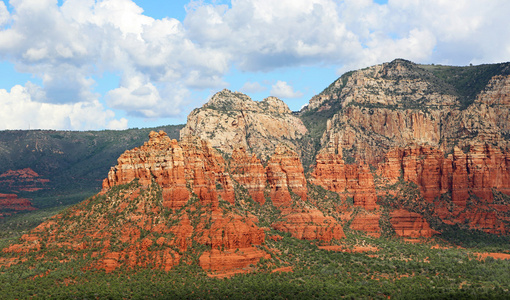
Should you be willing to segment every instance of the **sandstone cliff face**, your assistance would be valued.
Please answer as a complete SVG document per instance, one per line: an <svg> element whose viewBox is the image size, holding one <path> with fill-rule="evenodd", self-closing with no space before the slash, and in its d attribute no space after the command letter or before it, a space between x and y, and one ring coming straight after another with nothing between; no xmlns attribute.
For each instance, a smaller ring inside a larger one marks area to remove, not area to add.
<svg viewBox="0 0 510 300"><path fill-rule="evenodd" d="M461 147L475 143L489 142L506 148L508 144L506 140L510 132L508 120L509 106L510 66L503 65L501 74L491 78L483 89L472 100L467 96L461 96L462 92L430 71L430 66L420 66L407 61L395 60L395 61L353 72L350 76L343 76L320 95L311 99L309 105L302 113L313 110L328 109L322 106L332 102L339 103L339 111L329 119L321 141L324 148L331 142L337 143L344 149L352 152L358 162L377 163L381 161L389 150L415 144L442 147L451 151L455 145ZM465 103L472 103L466 109L462 108Z"/></svg>
<svg viewBox="0 0 510 300"><path fill-rule="evenodd" d="M232 178L246 188L253 200L261 204L265 204L265 197L264 192L266 188L267 180L267 173L260 160L253 154L252 155L248 154L244 148L238 148L233 151L231 162L231 172Z"/></svg>
<svg viewBox="0 0 510 300"><path fill-rule="evenodd" d="M510 193L510 172L508 154L504 154L498 149L486 144L474 144L465 152L456 147L451 155L445 156L441 150L425 146L392 151L387 154L386 162L379 166L381 178L390 184L399 181L398 173L402 174L403 180L415 183L419 188L424 199L433 205L434 211L439 218L448 223L468 224L472 228L479 229L490 233L505 234L507 229L501 230L510 223L507 198ZM494 195L497 190L498 199L494 200Z"/></svg>
<svg viewBox="0 0 510 300"><path fill-rule="evenodd" d="M127 151L118 158L118 165L110 170L108 177L103 183L103 188L107 189L115 185L128 183L137 178L142 185L149 186L153 180L163 188L163 197L165 206L172 208L181 208L191 197L186 184L189 184L193 192L198 196L202 203L217 206L219 195L223 200L233 203L234 199L233 185L230 178L225 171L225 162L222 156L218 153L206 141L190 138L184 139L181 143L169 139L164 132L152 132L149 140L142 147Z"/></svg>
<svg viewBox="0 0 510 300"><path fill-rule="evenodd" d="M463 147L478 143L489 143L503 148L507 148L509 144L508 138L510 134L510 119L509 115L510 111L510 75L498 75L491 78L484 90L480 92L472 105L460 113L453 115L451 122L446 124L445 133L445 139L449 141L458 141L458 146Z"/></svg>
<svg viewBox="0 0 510 300"><path fill-rule="evenodd" d="M438 83L427 79L426 72L407 61L398 60L391 63L384 64L353 72L351 76L341 78L320 96L312 99L307 110L320 106L320 102L331 101L340 102L340 110L327 122L327 126L322 138L323 148L332 142L347 150L352 151L358 162L374 163L381 160L389 149L414 143L426 143L437 146L441 139L441 123L450 111L456 110L457 100L455 96L439 92L443 87Z"/></svg>
<svg viewBox="0 0 510 300"><path fill-rule="evenodd" d="M282 213L284 220L271 225L274 229L291 233L291 235L299 239L314 240L319 240L329 242L334 239L338 240L345 237L342 226L332 217L326 217L323 213L316 209L307 209L303 208L299 209L287 208L282 211Z"/></svg>
<svg viewBox="0 0 510 300"><path fill-rule="evenodd" d="M331 145L321 150L316 158L316 165L311 180L312 183L322 186L326 189L340 193L348 197L352 197L355 205L360 206L368 210L373 210L378 208L373 176L369 169L365 164L357 165L346 165L342 157L342 149L338 146Z"/></svg>
<svg viewBox="0 0 510 300"><path fill-rule="evenodd" d="M403 237L417 238L418 237L431 237L438 232L431 229L429 224L423 218L420 214L408 211L404 209L398 209L390 213L390 221L397 235Z"/></svg>
<svg viewBox="0 0 510 300"><path fill-rule="evenodd" d="M298 157L297 153L285 147L276 147L275 153L269 161L266 169L267 173L268 182L271 188L270 197L275 205L276 206L289 206L291 203L291 196L290 192L293 192L303 200L306 200L307 194L306 180L304 174L303 168Z"/></svg>
<svg viewBox="0 0 510 300"><path fill-rule="evenodd" d="M188 135L199 137L210 142L212 146L227 153L231 153L238 148L248 149L259 157L266 159L273 153L277 145L284 143L295 151L299 151L298 141L306 135L307 130L299 118L295 117L286 104L282 101L274 97L267 98L260 102L254 101L244 94L223 90L212 97L202 108L196 109L188 116L187 124L181 131L181 138Z"/></svg>
<svg viewBox="0 0 510 300"><path fill-rule="evenodd" d="M141 147L125 152L118 160L119 164L111 170L103 185L106 190L116 185L129 182L138 177L141 184L147 186L154 180L163 188L163 205L169 208L178 209L188 202L191 194L187 190L187 185L204 205L210 204L215 212L218 207L220 198L234 205L235 199L232 179L246 189L254 201L264 205L267 196L275 206L283 209L282 217L290 220L272 227L287 232L298 238L328 240L343 238L343 230L340 224L331 217L327 218L317 209L289 209L296 200L307 201L307 184L303 168L297 153L286 146L278 145L265 168L256 156L248 154L244 147L233 151L228 171L225 160L205 141L187 136L179 144L176 140L171 141L164 133L151 133L151 139ZM314 236L309 233L318 232ZM298 198L293 199L292 193ZM219 256L217 253L211 257Z"/></svg>

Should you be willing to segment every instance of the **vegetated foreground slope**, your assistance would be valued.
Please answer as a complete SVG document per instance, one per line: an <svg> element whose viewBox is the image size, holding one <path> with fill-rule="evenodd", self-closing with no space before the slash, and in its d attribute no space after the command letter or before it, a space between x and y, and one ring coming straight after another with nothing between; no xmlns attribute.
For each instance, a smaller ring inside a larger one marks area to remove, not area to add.
<svg viewBox="0 0 510 300"><path fill-rule="evenodd" d="M5 298L54 297L132 298L141 297L204 298L231 297L304 297L337 298L341 296L354 297L457 297L504 296L510 286L509 261L482 260L471 250L453 248L441 241L428 238L435 233L423 218L419 223L413 213L383 201L375 206L369 199L359 202L351 197L326 190L307 181L297 153L285 147L277 147L264 168L259 159L242 148L234 150L232 157L225 158L206 141L192 137L183 138L180 142L171 139L163 132L152 132L148 143L123 153L104 181L101 193L53 217L22 237L17 242L3 247L0 257L0 280ZM384 236L375 238L360 231L352 215L369 215L382 207L383 215L377 224ZM496 238L492 250L502 251L509 244L506 238ZM407 244L394 236L421 237L421 244ZM238 275L227 281L214 279L246 272L256 272L248 276ZM359 194L352 185L351 193L366 195L365 184L361 181ZM401 198L415 204L415 200L402 190ZM415 188L413 197L420 197Z"/></svg>
<svg viewBox="0 0 510 300"><path fill-rule="evenodd" d="M8 131L0 131L0 193L8 196L0 196L0 215L8 215L23 208L16 202L30 200L33 206L27 205L23 207L47 208L77 203L99 191L101 187L101 181L110 167L115 164L116 160L121 153L143 143L151 129L131 129L120 131L91 131L83 132L38 130L26 131L22 130ZM161 126L171 137L178 137L178 133L182 126Z"/></svg>

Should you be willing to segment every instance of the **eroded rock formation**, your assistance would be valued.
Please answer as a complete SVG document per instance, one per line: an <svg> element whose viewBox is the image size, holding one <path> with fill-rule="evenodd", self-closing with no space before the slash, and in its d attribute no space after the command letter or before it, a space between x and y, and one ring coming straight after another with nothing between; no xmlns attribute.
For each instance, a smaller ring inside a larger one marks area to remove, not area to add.
<svg viewBox="0 0 510 300"><path fill-rule="evenodd" d="M504 64L466 69L438 66L420 66L404 60L395 61L348 73L340 78L319 95L311 99L309 105L300 113L305 117L313 113L325 115L324 111L332 110L321 139L322 146L316 158L312 181L325 188L354 198L354 203L367 209L377 209L374 186L379 194L389 189L395 189L400 182L414 183L425 201L430 204L428 210L419 213L433 215L447 224L459 224L496 234L505 234L510 223L508 211L510 190L508 138L509 134L510 65ZM448 72L459 72L452 80L448 79ZM424 208L424 205L406 203L408 207ZM355 220L350 227L362 228L361 223ZM411 214L410 218L416 217L415 223L421 223L417 215Z"/></svg>
<svg viewBox="0 0 510 300"><path fill-rule="evenodd" d="M315 169L312 175L312 182L316 184L320 185L329 190L341 193L346 197L352 197L355 205L360 206L368 210L372 210L378 208L373 176L368 166L364 164L359 164L346 165L342 157L342 150L340 145L331 145L321 150L317 156Z"/></svg>
<svg viewBox="0 0 510 300"><path fill-rule="evenodd" d="M297 153L284 146L280 146L275 149L274 154L269 161L266 169L267 173L268 182L271 188L270 197L276 206L289 206L291 203L291 192L295 194L303 200L305 200L307 196L307 192L306 181L303 168L298 157Z"/></svg>
<svg viewBox="0 0 510 300"><path fill-rule="evenodd" d="M405 237L415 238L420 237L431 237L435 234L437 234L437 232L431 229L429 224L423 218L420 214L408 211L404 209L399 209L391 212L390 215L390 220L391 224L395 231L398 236Z"/></svg>
<svg viewBox="0 0 510 300"><path fill-rule="evenodd" d="M232 178L246 188L253 199L260 204L265 204L265 197L264 192L266 188L267 180L267 173L260 160L253 154L252 155L248 154L244 148L238 148L233 151L231 163L231 172Z"/></svg>
<svg viewBox="0 0 510 300"><path fill-rule="evenodd" d="M272 227L277 230L291 233L291 235L299 239L330 241L334 239L340 239L345 237L342 226L332 217L326 217L323 213L316 209L296 208L287 208L282 211L283 221L273 224Z"/></svg>

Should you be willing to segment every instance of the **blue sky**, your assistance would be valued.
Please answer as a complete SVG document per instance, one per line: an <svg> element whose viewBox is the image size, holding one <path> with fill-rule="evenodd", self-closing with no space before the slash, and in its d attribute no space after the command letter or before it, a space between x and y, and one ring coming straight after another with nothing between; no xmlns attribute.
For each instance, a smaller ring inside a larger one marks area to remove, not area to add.
<svg viewBox="0 0 510 300"><path fill-rule="evenodd" d="M421 63L463 65L510 61L510 0L464 0L454 1L432 0L395 0L383 1L361 0L205 0L201 1L107 0L1 0L0 8L0 129L50 129L83 130L120 129L185 123L188 112L204 103L215 93L225 88L246 93L255 100L261 100L268 96L277 96L286 102L292 110L298 110L342 74L347 71L402 58Z"/></svg>

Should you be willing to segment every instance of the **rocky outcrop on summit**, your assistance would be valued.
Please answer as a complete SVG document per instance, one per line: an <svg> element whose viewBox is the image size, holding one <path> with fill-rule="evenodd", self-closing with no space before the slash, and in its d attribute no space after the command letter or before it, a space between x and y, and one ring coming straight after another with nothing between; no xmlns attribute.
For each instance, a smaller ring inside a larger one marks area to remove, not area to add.
<svg viewBox="0 0 510 300"><path fill-rule="evenodd" d="M295 151L301 151L297 142L306 135L307 130L300 119L293 114L284 102L274 97L269 97L260 102L254 101L249 97L241 93L224 90L214 95L209 102L202 107L194 110L190 113L186 126L181 130L181 138L188 135L192 135L209 141L212 146L227 153L231 153L238 148L248 149L262 159L267 159L274 151L277 145L283 143Z"/></svg>

